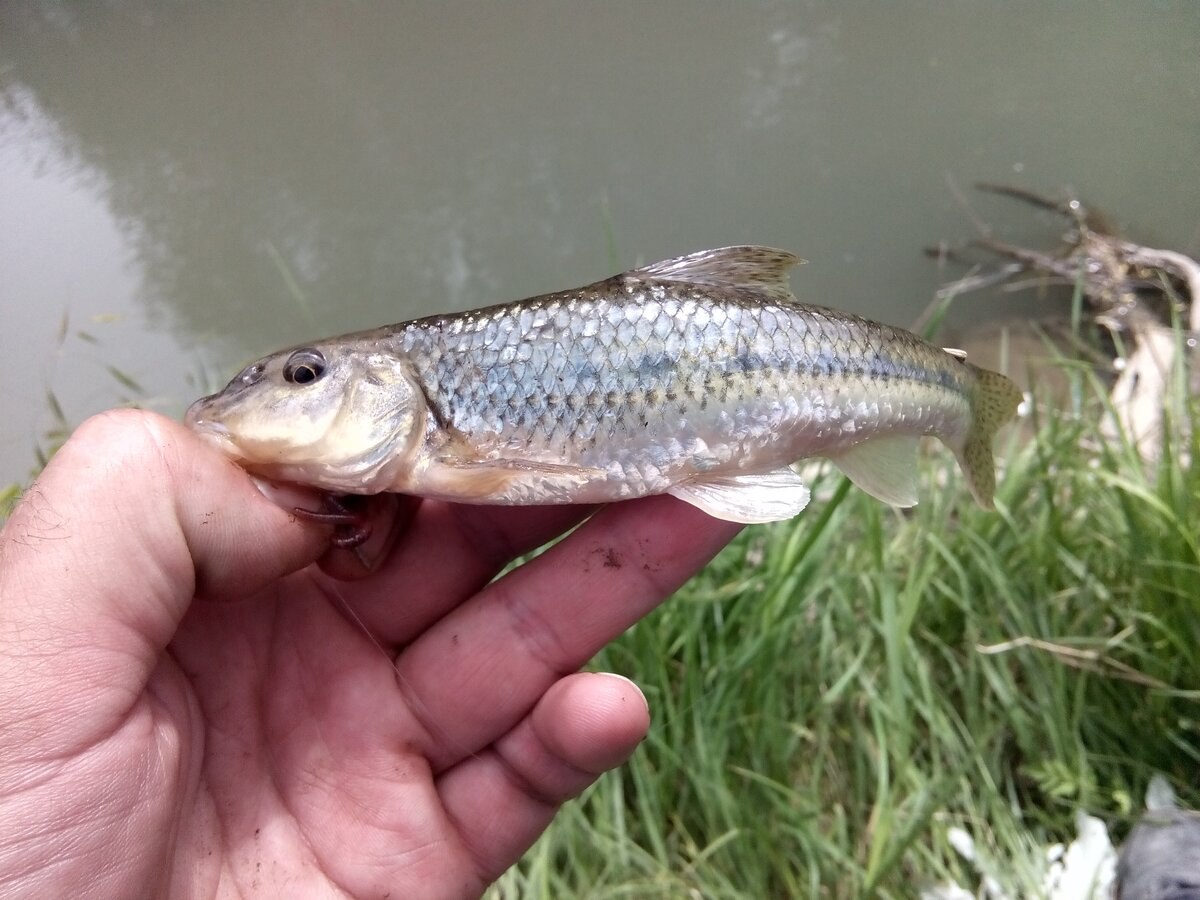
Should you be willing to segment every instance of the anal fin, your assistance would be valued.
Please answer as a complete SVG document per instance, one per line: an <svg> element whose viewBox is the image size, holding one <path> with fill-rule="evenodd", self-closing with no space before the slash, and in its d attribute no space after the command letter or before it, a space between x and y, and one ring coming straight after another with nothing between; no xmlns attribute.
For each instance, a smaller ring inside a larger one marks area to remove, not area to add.
<svg viewBox="0 0 1200 900"><path fill-rule="evenodd" d="M883 502L896 507L911 507L917 505L917 453L920 439L914 435L876 437L829 458L856 486Z"/></svg>
<svg viewBox="0 0 1200 900"><path fill-rule="evenodd" d="M810 490L791 468L785 467L768 473L717 476L688 482L671 488L668 493L695 506L715 518L739 523L752 524L784 520L791 518L803 510L809 501Z"/></svg>

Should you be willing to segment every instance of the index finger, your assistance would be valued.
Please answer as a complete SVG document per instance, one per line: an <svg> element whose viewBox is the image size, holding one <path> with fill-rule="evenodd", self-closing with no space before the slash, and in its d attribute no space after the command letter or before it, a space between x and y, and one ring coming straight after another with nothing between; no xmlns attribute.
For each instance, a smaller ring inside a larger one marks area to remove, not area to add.
<svg viewBox="0 0 1200 900"><path fill-rule="evenodd" d="M515 558L532 551L581 522L594 508L582 506L508 507L502 506L474 506L435 501L423 501L388 555L370 575L338 592L353 619L385 646L396 647L413 639L438 619L478 591Z"/></svg>
<svg viewBox="0 0 1200 900"><path fill-rule="evenodd" d="M428 756L437 772L483 747L513 727L556 680L573 671L677 589L736 535L742 526L714 519L671 497L654 497L607 507L556 546L488 587L433 626L398 657L397 667L412 710L430 736Z"/></svg>

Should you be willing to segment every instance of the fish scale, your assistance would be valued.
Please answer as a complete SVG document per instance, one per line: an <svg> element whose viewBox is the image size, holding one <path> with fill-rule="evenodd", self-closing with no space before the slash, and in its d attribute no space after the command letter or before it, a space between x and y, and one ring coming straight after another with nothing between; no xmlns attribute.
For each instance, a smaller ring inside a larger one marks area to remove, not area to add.
<svg viewBox="0 0 1200 900"><path fill-rule="evenodd" d="M863 438L905 419L924 429L938 427L967 406L969 371L944 379L947 355L894 329L807 305L764 304L759 297L730 297L721 304L685 289L678 298L650 291L627 292L603 282L590 298L575 291L542 297L531 320L529 307L514 303L458 320L448 329L444 318L414 321L399 334L398 349L413 361L422 390L441 421L470 436L484 454L539 451L549 460L614 471L614 478L634 477L644 488L668 479L695 460L652 449L673 440L685 447L703 438L706 449L723 463L738 454L754 469L760 445L782 429L800 440L823 442L847 430ZM807 398L807 416L790 415L784 397ZM592 439L625 434L640 450ZM877 410L876 394L884 399L887 413L865 419L858 411ZM707 299L709 314L697 320L694 310ZM487 372L486 386L471 374Z"/></svg>
<svg viewBox="0 0 1200 900"><path fill-rule="evenodd" d="M604 502L667 492L723 518L750 522L785 518L804 508L809 491L788 464L814 455L829 458L861 487L885 501L901 507L915 503L916 446L921 435L935 435L957 455L976 500L989 506L995 481L990 442L996 429L1014 414L1020 395L1005 376L983 370L900 329L795 300L785 278L796 257L770 248L734 247L659 262L584 287L465 313L435 316L282 351L245 369L223 392L197 402L187 416L189 423L249 469L338 491L368 493L391 489L444 499L488 503Z"/></svg>

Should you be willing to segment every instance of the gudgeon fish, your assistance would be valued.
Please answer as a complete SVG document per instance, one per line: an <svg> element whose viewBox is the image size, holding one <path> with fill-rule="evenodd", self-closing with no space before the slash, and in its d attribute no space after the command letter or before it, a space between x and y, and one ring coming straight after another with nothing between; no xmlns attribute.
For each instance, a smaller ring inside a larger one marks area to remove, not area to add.
<svg viewBox="0 0 1200 900"><path fill-rule="evenodd" d="M251 472L340 494L370 494L387 491L476 504L604 503L666 492L721 519L749 523L787 519L805 508L811 492L791 464L810 457L828 458L861 489L898 508L915 505L918 441L933 434L955 454L975 500L990 508L995 484L992 444L996 430L1014 416L1022 396L1009 378L970 364L959 351L940 349L902 329L797 301L786 278L797 257L782 250L745 246L705 251L644 266L580 288L462 313L438 315L285 349L248 365L224 389L191 405L185 420L193 429Z"/></svg>

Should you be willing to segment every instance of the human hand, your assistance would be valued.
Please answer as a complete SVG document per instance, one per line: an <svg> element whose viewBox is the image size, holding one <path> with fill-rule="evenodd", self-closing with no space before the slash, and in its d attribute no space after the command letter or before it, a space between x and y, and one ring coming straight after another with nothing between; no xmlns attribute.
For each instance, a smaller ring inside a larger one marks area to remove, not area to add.
<svg viewBox="0 0 1200 900"><path fill-rule="evenodd" d="M288 488L260 494L250 478L175 422L128 410L93 418L61 449L0 531L0 891L40 896L246 896L475 897L536 839L561 804L628 757L649 728L648 707L632 682L576 669L700 568L738 530L669 497L608 506L552 549L489 585L502 566L584 519L586 509L470 507L392 497L375 501L373 537L357 551L329 550L329 531L286 512L309 498Z"/></svg>

